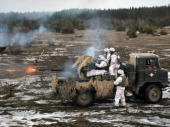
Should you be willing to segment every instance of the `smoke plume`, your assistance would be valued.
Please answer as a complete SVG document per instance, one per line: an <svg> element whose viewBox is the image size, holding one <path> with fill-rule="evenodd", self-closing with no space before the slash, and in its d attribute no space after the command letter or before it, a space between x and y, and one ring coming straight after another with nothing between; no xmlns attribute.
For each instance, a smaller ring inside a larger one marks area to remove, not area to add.
<svg viewBox="0 0 170 127"><path fill-rule="evenodd" d="M106 47L105 44L105 38L104 40L105 35L104 32L96 30L93 37L95 38L93 38L95 43L95 44L89 47L85 50L85 55L88 55L94 57L92 58L97 57L99 56L97 55L100 55L99 51L100 51L104 50L102 49Z"/></svg>
<svg viewBox="0 0 170 127"><path fill-rule="evenodd" d="M8 33L8 29L5 25L1 24L0 25L0 46L3 46L1 47L5 46L7 47L14 44L18 44L19 45L23 48L24 48L33 40L35 36L35 32L40 32L40 33L44 32L48 32L48 30L42 25L37 29L33 31L31 31L27 33L19 32L16 28L13 33Z"/></svg>

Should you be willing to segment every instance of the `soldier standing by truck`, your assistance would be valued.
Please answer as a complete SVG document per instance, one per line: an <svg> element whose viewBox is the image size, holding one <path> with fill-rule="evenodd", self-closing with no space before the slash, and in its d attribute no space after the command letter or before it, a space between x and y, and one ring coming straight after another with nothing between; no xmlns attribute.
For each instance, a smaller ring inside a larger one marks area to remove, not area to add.
<svg viewBox="0 0 170 127"><path fill-rule="evenodd" d="M119 102L121 98L121 102L122 106L120 107L125 108L126 105L124 91L125 91L125 87L127 84L126 85L127 81L126 83L126 78L124 74L124 71L120 69L118 71L118 75L120 75L116 80L115 82L114 80L114 85L118 86L117 87L116 90L115 99L115 103L113 108L115 109L119 108Z"/></svg>
<svg viewBox="0 0 170 127"><path fill-rule="evenodd" d="M108 49L110 50L111 57L110 58L110 65L109 69L110 75L114 75L115 77L116 79L117 77L117 71L120 66L120 64L118 62L118 56L119 58L118 54L115 53L115 49L113 48Z"/></svg>

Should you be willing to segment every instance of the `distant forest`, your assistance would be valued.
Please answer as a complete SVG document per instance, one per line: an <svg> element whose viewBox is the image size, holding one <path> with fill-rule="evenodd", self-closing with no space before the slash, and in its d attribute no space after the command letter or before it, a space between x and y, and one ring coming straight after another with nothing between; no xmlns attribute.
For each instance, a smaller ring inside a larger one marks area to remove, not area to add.
<svg viewBox="0 0 170 127"><path fill-rule="evenodd" d="M126 30L127 28L130 30L145 32L147 28L154 30L150 33L152 33L152 35L155 28L161 28L165 26L170 26L170 6L163 6L159 7L146 7L123 9L110 9L106 10L92 9L72 9L64 10L56 12L43 12L21 13L16 13L12 12L8 13L0 13L0 32L11 32L11 33L16 31L16 29L20 31L21 32L27 32L36 30L42 27L48 30L49 31L67 33L74 33L75 28L76 29L80 30L89 29L102 29L122 31Z"/></svg>

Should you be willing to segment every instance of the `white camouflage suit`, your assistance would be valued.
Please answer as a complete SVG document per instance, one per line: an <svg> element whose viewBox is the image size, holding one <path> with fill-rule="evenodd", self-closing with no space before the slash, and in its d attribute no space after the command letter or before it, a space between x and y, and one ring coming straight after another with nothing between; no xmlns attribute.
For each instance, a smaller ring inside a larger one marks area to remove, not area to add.
<svg viewBox="0 0 170 127"><path fill-rule="evenodd" d="M119 105L119 101L121 98L121 102L122 106L126 106L125 97L124 95L125 87L117 86L115 97L115 106L118 107ZM115 82L114 80L114 85L119 85L123 80L124 79L120 76L124 76L124 74L123 70L119 69L121 70L118 70L118 74L120 74L120 75L116 80Z"/></svg>
<svg viewBox="0 0 170 127"><path fill-rule="evenodd" d="M97 70L93 69L93 70L87 72L87 77L98 75L105 75L103 74L107 73L107 71L103 69L104 70ZM107 63L104 57L105 56L100 55L99 58L99 60L103 60L99 63L101 64L96 63L95 66L99 68L103 68L107 66Z"/></svg>
<svg viewBox="0 0 170 127"><path fill-rule="evenodd" d="M111 55L108 48L105 48L104 51L106 54L104 56L106 57L105 61L106 60L108 66L110 59Z"/></svg>
<svg viewBox="0 0 170 127"><path fill-rule="evenodd" d="M114 75L117 79L117 73L118 69L120 66L121 65L117 63L118 56L114 54L112 54L111 57L111 61L109 69L110 75Z"/></svg>

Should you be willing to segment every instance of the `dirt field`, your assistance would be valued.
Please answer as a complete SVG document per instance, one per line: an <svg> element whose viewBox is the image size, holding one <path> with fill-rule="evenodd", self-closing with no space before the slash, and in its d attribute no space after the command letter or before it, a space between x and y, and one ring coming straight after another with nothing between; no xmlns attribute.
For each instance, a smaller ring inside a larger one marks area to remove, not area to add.
<svg viewBox="0 0 170 127"><path fill-rule="evenodd" d="M30 43L30 48L23 49L21 53L17 55L11 53L7 50L1 53L0 54L0 126L6 127L7 126L43 126L76 127L83 126L81 127L90 126L90 127L117 126L170 126L170 87L165 88L163 92L163 98L159 104L152 104L154 105L146 104L140 100L135 100L130 93L128 93L127 100L127 109L123 110L124 109L113 110L111 109L114 99L95 102L92 106L85 108L78 107L74 102L56 100L51 89L51 76L56 73L49 71L41 72L37 71L33 73L27 73L26 68L30 66L37 69L41 67L48 68L62 68L62 66L70 66L80 56L84 54L93 53L97 56L102 53L103 48L108 47L114 47L120 55L123 62L127 64L128 60L129 54L133 52L152 52L159 55L161 59L170 59L170 34L163 36L155 36L144 34L138 34L138 38L130 39L126 37L126 32L105 31L103 30L98 31L94 30L88 30L84 31L75 31L75 34L45 33L33 33L33 39ZM170 28L165 30L170 33ZM97 49L94 51L90 49ZM2 32L0 36L3 36ZM170 72L170 68L167 68ZM14 70L9 72L8 70Z"/></svg>

